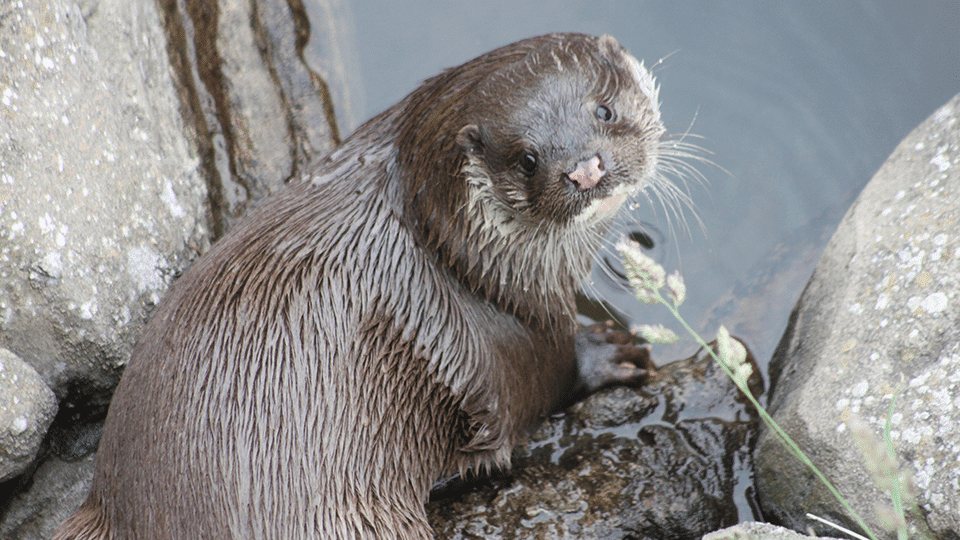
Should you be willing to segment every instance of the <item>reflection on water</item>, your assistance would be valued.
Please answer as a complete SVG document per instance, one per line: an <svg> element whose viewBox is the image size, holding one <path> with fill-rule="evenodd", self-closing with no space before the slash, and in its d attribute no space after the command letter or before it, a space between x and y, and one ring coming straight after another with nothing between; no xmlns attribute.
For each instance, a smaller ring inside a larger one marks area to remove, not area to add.
<svg viewBox="0 0 960 540"><path fill-rule="evenodd" d="M656 65L664 120L673 135L691 131L716 165L696 165L710 184L705 188L693 187L691 193L706 232L692 226L692 235L674 237L659 204L642 203L626 217L627 230L642 229L655 240L654 254L669 270L680 267L689 287L683 315L713 332L720 319L748 342L764 364L783 330L790 310L831 233L860 189L908 131L960 90L960 43L955 37L960 19L953 0L915 3L895 0L835 3L831 1L781 2L725 0L709 2L537 1L500 0L480 2L352 0L362 88L365 104L354 103L361 121L394 103L428 76L505 43L549 31L577 31L613 35L636 56ZM589 287L635 322L660 322L679 329L661 310L641 304L599 268ZM689 352L672 348L659 351L661 361L684 356Z"/></svg>

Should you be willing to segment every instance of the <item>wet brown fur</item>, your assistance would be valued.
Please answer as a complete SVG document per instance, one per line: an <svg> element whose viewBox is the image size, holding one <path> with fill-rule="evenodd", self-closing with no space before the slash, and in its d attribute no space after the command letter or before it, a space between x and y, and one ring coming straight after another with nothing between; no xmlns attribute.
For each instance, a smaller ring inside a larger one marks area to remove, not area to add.
<svg viewBox="0 0 960 540"><path fill-rule="evenodd" d="M655 98L637 92L621 48L610 38L557 34L517 42L441 74L365 125L303 180L286 187L235 227L176 282L143 333L115 395L101 441L95 478L88 500L58 531L58 539L209 538L431 538L423 507L431 485L443 474L506 464L513 444L568 396L575 382L573 292L588 270L610 219L575 220L580 211L624 182L640 182L651 173L651 151L662 133ZM552 164L553 155L579 161L581 153L608 151L608 179L589 194L556 180L567 162ZM595 127L596 118L570 107L582 93L589 102L615 103L624 116L617 124ZM517 152L532 144L542 151L545 177L527 178L516 171Z"/></svg>

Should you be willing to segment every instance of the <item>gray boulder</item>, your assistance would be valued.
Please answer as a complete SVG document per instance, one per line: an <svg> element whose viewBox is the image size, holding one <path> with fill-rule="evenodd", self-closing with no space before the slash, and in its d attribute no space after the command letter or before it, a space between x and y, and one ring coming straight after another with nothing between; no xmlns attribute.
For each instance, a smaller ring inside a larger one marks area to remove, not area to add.
<svg viewBox="0 0 960 540"><path fill-rule="evenodd" d="M42 462L32 477L33 488L13 498L4 512L0 533L0 538L26 540L50 539L56 527L66 519L86 498L95 465L95 455L89 455L76 462L66 462L54 457Z"/></svg>
<svg viewBox="0 0 960 540"><path fill-rule="evenodd" d="M703 536L703 540L794 540L811 539L815 537L799 533L792 530L765 523L755 522L744 522L728 528L713 532ZM829 537L822 537L816 537L822 540L830 540Z"/></svg>
<svg viewBox="0 0 960 540"><path fill-rule="evenodd" d="M29 485L33 494L45 491L43 476L32 479L34 455L46 456L50 447L65 449L72 460L95 447L97 433L83 428L93 416L102 415L149 310L156 304L174 277L208 244L208 194L196 146L182 115L166 51L166 39L155 3L146 1L106 0L78 4L63 0L26 0L0 7L0 313L0 346L10 350L30 366L55 401L16 444L30 444L32 455L0 455L0 469L23 474L6 481L0 491L0 538L37 538L11 527L13 499L36 502L28 514L45 515L44 505L76 504L62 493L37 498L21 491ZM34 381L22 377L16 384L3 387L2 401L35 396ZM55 414L74 425L39 444ZM77 464L66 463L63 468L76 471Z"/></svg>
<svg viewBox="0 0 960 540"><path fill-rule="evenodd" d="M90 12L84 14L75 3L63 0L24 0L22 9L9 7L0 26L0 306L0 343L33 367L62 400L69 392L68 386L81 379L91 392L108 393L114 387L149 308L158 302L170 281L207 243L207 191L198 166L196 145L187 138L167 59L165 37L153 2L105 0L89 5Z"/></svg>
<svg viewBox="0 0 960 540"><path fill-rule="evenodd" d="M0 349L0 483L25 471L37 456L44 436L57 410L57 403L54 395L34 369L6 349Z"/></svg>
<svg viewBox="0 0 960 540"><path fill-rule="evenodd" d="M885 531L874 507L891 499L876 485L868 468L877 461L864 458L855 444L851 426L863 425L879 439L894 397L891 436L899 463L913 476L924 523L912 520L913 526L928 526L938 538L960 538L960 278L960 99L958 95L926 120L900 144L851 207L827 247L794 312L771 366L772 392L770 408L776 421L791 435L877 534ZM756 449L758 497L766 516L801 532L811 525L820 533L832 532L805 519L807 511L857 529L855 524L803 466L788 454L768 431L763 433ZM855 436L870 443L862 430Z"/></svg>

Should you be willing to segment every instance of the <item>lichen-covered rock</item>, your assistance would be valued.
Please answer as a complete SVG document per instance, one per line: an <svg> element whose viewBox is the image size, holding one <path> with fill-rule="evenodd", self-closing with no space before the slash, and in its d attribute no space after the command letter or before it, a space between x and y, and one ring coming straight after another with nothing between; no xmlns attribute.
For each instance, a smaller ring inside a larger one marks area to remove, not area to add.
<svg viewBox="0 0 960 540"><path fill-rule="evenodd" d="M744 522L728 528L713 532L703 536L702 540L810 540L813 538L807 534L801 534L789 529L776 526L768 523L754 522ZM819 540L831 540L830 537L818 536Z"/></svg>
<svg viewBox="0 0 960 540"><path fill-rule="evenodd" d="M960 537L960 359L960 99L957 95L904 139L860 195L830 242L795 309L771 367L773 383L771 406L776 421L791 435L875 531L883 531L874 506L890 499L877 488L855 443L848 420L860 419L879 439L894 398L891 435L899 461L914 477L926 523L938 538ZM757 484L760 502L766 515L802 532L809 524L827 535L831 531L806 520L807 512L856 527L828 492L776 442L766 431L757 447Z"/></svg>
<svg viewBox="0 0 960 540"><path fill-rule="evenodd" d="M101 0L83 14L75 3L62 0L23 0L0 8L0 195L0 343L30 364L62 399L71 383L82 378L90 388L108 392L115 384L149 308L157 302L171 280L206 243L206 186L199 172L196 148L186 139L166 55L166 44L155 6L148 2Z"/></svg>
<svg viewBox="0 0 960 540"><path fill-rule="evenodd" d="M8 350L0 348L0 482L7 480L25 470L33 461L39 451L42 440L57 410L57 404L54 394L33 369Z"/></svg>

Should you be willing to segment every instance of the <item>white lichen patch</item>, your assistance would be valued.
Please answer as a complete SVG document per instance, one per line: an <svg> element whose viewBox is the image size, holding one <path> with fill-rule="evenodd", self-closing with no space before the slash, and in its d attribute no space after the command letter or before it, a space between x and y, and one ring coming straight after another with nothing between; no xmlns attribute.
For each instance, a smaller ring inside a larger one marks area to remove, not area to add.
<svg viewBox="0 0 960 540"><path fill-rule="evenodd" d="M60 279L62 276L62 263L61 254L58 252L51 252L44 256L40 261L38 265L45 274L55 279Z"/></svg>
<svg viewBox="0 0 960 540"><path fill-rule="evenodd" d="M937 167L940 173L945 172L951 168L951 164L948 157L943 154L939 154L929 161L930 163Z"/></svg>
<svg viewBox="0 0 960 540"><path fill-rule="evenodd" d="M139 292L155 292L163 287L163 277L160 269L167 266L165 261L159 253L142 245L138 247L134 247L127 251L127 272L134 282Z"/></svg>
<svg viewBox="0 0 960 540"><path fill-rule="evenodd" d="M928 296L920 303L920 307L929 314L934 315L946 311L948 306L948 298L943 292L937 292Z"/></svg>
<svg viewBox="0 0 960 540"><path fill-rule="evenodd" d="M956 495L960 486L953 485L954 493L936 492L932 486L950 487L948 479L951 474L955 479L960 468L960 423L958 419L960 408L960 344L956 344L935 363L909 381L900 399L891 437L901 443L901 450L906 444L916 455L915 463L918 467L916 474L917 485L924 493L924 497L932 503L936 500L948 500ZM904 417L911 419L903 429L897 429ZM938 476L943 477L934 483Z"/></svg>
<svg viewBox="0 0 960 540"><path fill-rule="evenodd" d="M177 218L183 218L186 214L183 208L180 204L172 184L169 180L165 179L163 190L161 194L161 198L173 216Z"/></svg>
<svg viewBox="0 0 960 540"><path fill-rule="evenodd" d="M8 107L12 107L13 101L20 96L10 87L6 87L0 95L0 101L3 105ZM14 107L14 111L16 110Z"/></svg>
<svg viewBox="0 0 960 540"><path fill-rule="evenodd" d="M88 320L92 320L99 310L96 299L92 299L79 306L79 311L82 318Z"/></svg>
<svg viewBox="0 0 960 540"><path fill-rule="evenodd" d="M29 426L28 420L22 416L18 416L11 422L10 427L10 431L12 435L17 436L21 435L26 431Z"/></svg>
<svg viewBox="0 0 960 540"><path fill-rule="evenodd" d="M944 331L950 326L960 290L960 252L954 236L945 231L952 230L952 218L941 213L931 213L925 203L916 207L922 227L904 228L902 223L891 221L888 228L886 222L879 228L870 256L871 265L882 271L866 294L858 296L854 305L871 306L878 315L875 319L866 317L865 328L890 332L915 346ZM897 195L912 200L924 195L922 186L917 190L900 191ZM852 306L847 311L860 315ZM896 242L891 246L890 238L897 238Z"/></svg>
<svg viewBox="0 0 960 540"><path fill-rule="evenodd" d="M41 233L45 235L54 233L57 226L53 219L48 212L46 213L38 219L38 223Z"/></svg>
<svg viewBox="0 0 960 540"><path fill-rule="evenodd" d="M951 508L943 506L955 500L960 492L960 423L960 344L956 344L935 362L929 364L905 384L891 390L865 380L844 388L834 405L837 421L834 432L841 438L851 437L846 422L851 416L862 419L877 436L881 438L887 422L888 408L896 392L895 410L890 417L890 434L902 465L908 461L902 456L909 455L915 482L927 511L949 512ZM882 353L876 352L870 355L870 359L883 358Z"/></svg>

